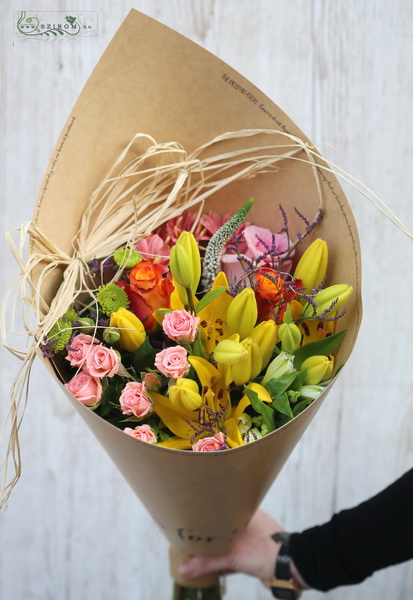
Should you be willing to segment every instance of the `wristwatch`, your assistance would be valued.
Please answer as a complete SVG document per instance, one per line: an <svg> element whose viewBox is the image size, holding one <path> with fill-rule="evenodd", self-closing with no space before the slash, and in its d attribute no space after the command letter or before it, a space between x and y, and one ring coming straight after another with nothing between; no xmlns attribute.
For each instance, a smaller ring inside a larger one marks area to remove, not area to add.
<svg viewBox="0 0 413 600"><path fill-rule="evenodd" d="M282 543L277 558L275 568L274 579L264 582L271 590L274 597L283 600L297 600L301 595L301 589L291 576L291 559L289 546L290 534L286 532L278 532L270 536L278 543Z"/></svg>

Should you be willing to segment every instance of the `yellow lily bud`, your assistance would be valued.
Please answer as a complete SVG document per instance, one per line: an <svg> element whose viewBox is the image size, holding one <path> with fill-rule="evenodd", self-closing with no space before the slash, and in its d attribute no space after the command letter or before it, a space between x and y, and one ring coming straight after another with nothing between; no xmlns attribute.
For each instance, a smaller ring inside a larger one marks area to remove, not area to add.
<svg viewBox="0 0 413 600"><path fill-rule="evenodd" d="M311 293L311 291L319 286L325 277L327 268L328 258L328 250L327 243L323 240L319 238L312 242L312 243L306 250L301 257L296 267L293 277L293 279L299 279L303 282L304 293Z"/></svg>
<svg viewBox="0 0 413 600"><path fill-rule="evenodd" d="M133 353L143 344L146 338L146 331L140 319L130 311L122 307L115 312L111 314L110 321L110 327L119 328L120 336L118 344L123 349Z"/></svg>
<svg viewBox="0 0 413 600"><path fill-rule="evenodd" d="M301 332L299 328L296 324L292 323L284 323L279 326L278 330L278 334L281 341L281 349L289 354L293 354L296 349L300 346L301 338Z"/></svg>
<svg viewBox="0 0 413 600"><path fill-rule="evenodd" d="M326 317L327 316L341 309L349 299L353 291L353 287L346 284L338 284L327 287L316 294L313 298L314 301L317 305L316 316L321 316L324 312ZM311 315L312 307L311 305L307 305L304 309L303 314ZM327 310L336 299L337 301L331 309L327 311Z"/></svg>
<svg viewBox="0 0 413 600"><path fill-rule="evenodd" d="M244 347L238 340L230 339L225 339L218 343L215 348L213 352L214 358L218 363L230 365L236 364L238 362L245 360L247 356L247 351Z"/></svg>
<svg viewBox="0 0 413 600"><path fill-rule="evenodd" d="M240 339L242 340L249 336L256 323L258 313L255 295L254 291L250 288L245 288L233 298L228 308L227 315L228 334L238 333L240 335Z"/></svg>
<svg viewBox="0 0 413 600"><path fill-rule="evenodd" d="M168 394L172 404L179 408L184 408L188 410L196 410L202 405L202 398L199 392L198 384L193 380L185 378L178 378L175 383L176 384L169 387Z"/></svg>
<svg viewBox="0 0 413 600"><path fill-rule="evenodd" d="M263 367L262 353L260 349L259 345L256 341L251 338L245 338L250 342L248 347L251 354L251 379L255 379L260 373Z"/></svg>
<svg viewBox="0 0 413 600"><path fill-rule="evenodd" d="M198 287L201 275L201 261L199 249L198 245L194 236L191 232L183 231L178 238L176 243L184 248L185 251L191 265L192 277L191 290L193 295L194 295Z"/></svg>
<svg viewBox="0 0 413 600"><path fill-rule="evenodd" d="M174 278L179 285L186 289L191 288L193 279L192 267L190 259L184 247L176 243L171 249L170 256L170 270ZM186 297L184 301L186 304Z"/></svg>
<svg viewBox="0 0 413 600"><path fill-rule="evenodd" d="M333 357L329 357L320 355L316 355L308 358L301 364L301 370L307 369L307 373L305 378L304 383L310 385L315 385L331 377L333 369L334 361Z"/></svg>
<svg viewBox="0 0 413 600"><path fill-rule="evenodd" d="M251 338L248 337L241 341L241 344L247 352L245 359L233 364L231 370L233 380L236 385L242 385L258 376L262 369L262 355L258 343Z"/></svg>
<svg viewBox="0 0 413 600"><path fill-rule="evenodd" d="M270 319L270 320L263 321L256 326L252 331L249 337L250 337L257 342L260 348L262 356L262 368L265 368L268 364L270 360L277 341L277 327L276 322Z"/></svg>

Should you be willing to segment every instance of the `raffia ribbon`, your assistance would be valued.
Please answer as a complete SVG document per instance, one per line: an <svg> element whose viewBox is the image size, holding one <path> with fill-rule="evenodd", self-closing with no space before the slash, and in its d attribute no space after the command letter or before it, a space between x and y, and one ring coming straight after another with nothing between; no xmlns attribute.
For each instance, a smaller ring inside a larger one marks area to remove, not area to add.
<svg viewBox="0 0 413 600"><path fill-rule="evenodd" d="M33 362L41 344L56 321L71 308L80 294L87 293L94 298L96 290L90 283L89 264L96 258L106 258L123 245L131 245L163 223L179 215L185 210L196 208L199 216L207 199L221 189L236 181L253 177L259 173L276 170L279 162L285 160L299 161L308 165L312 172L319 201L318 211L322 208L323 200L320 175L322 171L333 173L350 183L400 229L413 240L412 235L383 202L363 184L335 165L328 163L319 154L316 149L297 137L282 131L256 129L228 132L216 137L189 154L176 142L158 144L150 135L138 134L129 142L87 204L78 232L72 243L73 254L69 255L44 236L33 222L5 234L21 273L6 295L1 306L0 322L3 345L23 362L11 386L9 410L0 433L0 445L7 444L2 465L2 477L0 491L0 508L5 505L21 473L19 430L27 404L30 375ZM19 351L8 343L9 322L7 310L13 290L17 291L17 298L12 302L11 319L13 323L17 300L21 300L23 308L24 336L34 338L29 351ZM63 279L49 307L42 296L42 287L47 277L56 269L64 270ZM220 142L243 139L249 142L232 152L220 152ZM248 140L268 135L268 145L255 145ZM28 258L24 259L24 248L29 237L32 251ZM147 145L144 151L136 156L135 145ZM15 231L21 232L16 245L13 235ZM31 326L29 315L34 312L35 324ZM14 473L9 477L10 464Z"/></svg>

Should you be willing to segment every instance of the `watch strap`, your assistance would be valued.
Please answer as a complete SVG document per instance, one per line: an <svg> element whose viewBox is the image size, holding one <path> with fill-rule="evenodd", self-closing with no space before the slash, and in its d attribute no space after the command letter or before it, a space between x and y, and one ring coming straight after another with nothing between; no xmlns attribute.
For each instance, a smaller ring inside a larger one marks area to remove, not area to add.
<svg viewBox="0 0 413 600"><path fill-rule="evenodd" d="M296 600L300 597L301 592L299 587L292 577L291 573L290 538L290 534L286 532L278 532L270 536L278 543L282 543L277 558L275 568L274 577L271 581L267 582L268 587L270 587L274 597L283 600Z"/></svg>

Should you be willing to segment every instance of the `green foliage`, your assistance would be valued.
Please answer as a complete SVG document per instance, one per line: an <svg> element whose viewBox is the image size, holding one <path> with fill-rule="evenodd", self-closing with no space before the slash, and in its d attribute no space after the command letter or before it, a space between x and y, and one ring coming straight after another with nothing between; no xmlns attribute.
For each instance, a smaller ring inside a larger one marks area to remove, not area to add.
<svg viewBox="0 0 413 600"><path fill-rule="evenodd" d="M263 422L267 428L268 432L275 430L274 415L273 410L266 404L261 401L257 393L246 386L244 386L245 391L249 399L254 410L263 417Z"/></svg>

